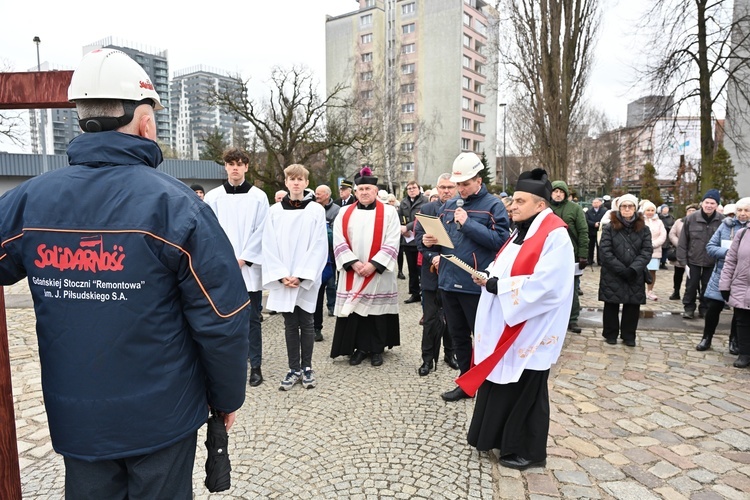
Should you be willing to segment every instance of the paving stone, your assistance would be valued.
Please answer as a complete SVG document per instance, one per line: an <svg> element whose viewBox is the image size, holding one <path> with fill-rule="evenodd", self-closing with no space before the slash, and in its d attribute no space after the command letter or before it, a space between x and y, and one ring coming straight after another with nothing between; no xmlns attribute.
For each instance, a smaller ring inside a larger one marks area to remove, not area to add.
<svg viewBox="0 0 750 500"><path fill-rule="evenodd" d="M682 470L665 461L660 461L650 468L647 471L662 479L666 479L674 476L680 473Z"/></svg>
<svg viewBox="0 0 750 500"><path fill-rule="evenodd" d="M698 465L718 474L722 474L734 469L738 466L738 464L717 454L711 453L703 454L693 457L693 461Z"/></svg>
<svg viewBox="0 0 750 500"><path fill-rule="evenodd" d="M603 459L591 458L593 459L583 459L578 462L580 466L584 468L596 481L617 481L625 478L625 474L620 469L613 466L610 463Z"/></svg>
<svg viewBox="0 0 750 500"><path fill-rule="evenodd" d="M663 485L664 481L636 464L630 464L622 467L622 471L629 476L635 479L639 483L644 485L652 489Z"/></svg>
<svg viewBox="0 0 750 500"><path fill-rule="evenodd" d="M728 429L720 432L714 436L714 438L726 443L741 451L750 451L750 437L747 433L732 429Z"/></svg>
<svg viewBox="0 0 750 500"><path fill-rule="evenodd" d="M569 483L582 486L591 486L592 483L587 474L579 471L555 471L554 474L555 478L562 483Z"/></svg>
<svg viewBox="0 0 750 500"><path fill-rule="evenodd" d="M604 483L600 486L611 495L619 500L658 500L659 498L651 493L648 489L638 484L620 481L621 482L612 482Z"/></svg>
<svg viewBox="0 0 750 500"><path fill-rule="evenodd" d="M530 473L526 475L527 487L529 493L553 496L558 496L558 489L556 483L551 475L545 474L536 474Z"/></svg>
<svg viewBox="0 0 750 500"><path fill-rule="evenodd" d="M681 494L672 488L668 487L655 488L654 491L662 496L666 500L688 500L688 497Z"/></svg>

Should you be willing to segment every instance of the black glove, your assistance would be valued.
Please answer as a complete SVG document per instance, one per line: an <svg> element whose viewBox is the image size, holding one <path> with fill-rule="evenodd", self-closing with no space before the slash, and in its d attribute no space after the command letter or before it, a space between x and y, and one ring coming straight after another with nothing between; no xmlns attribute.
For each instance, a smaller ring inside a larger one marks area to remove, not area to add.
<svg viewBox="0 0 750 500"><path fill-rule="evenodd" d="M730 297L730 291L728 290L720 290L720 292L725 302L729 302L728 301Z"/></svg>
<svg viewBox="0 0 750 500"><path fill-rule="evenodd" d="M497 295L498 289L498 279L497 277L493 277L486 281L485 287L488 292L492 293Z"/></svg>
<svg viewBox="0 0 750 500"><path fill-rule="evenodd" d="M629 267L623 272L623 277L627 282L631 282L635 281L638 275L637 271L634 269Z"/></svg>
<svg viewBox="0 0 750 500"><path fill-rule="evenodd" d="M587 267L588 263L588 262L587 258L579 258L578 261L579 267L582 271L583 270Z"/></svg>

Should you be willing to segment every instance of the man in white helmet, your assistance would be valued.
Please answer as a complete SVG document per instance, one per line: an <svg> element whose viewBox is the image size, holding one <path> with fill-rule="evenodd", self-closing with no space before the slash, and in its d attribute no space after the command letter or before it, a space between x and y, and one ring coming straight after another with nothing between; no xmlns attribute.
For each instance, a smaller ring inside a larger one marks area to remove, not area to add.
<svg viewBox="0 0 750 500"><path fill-rule="evenodd" d="M229 429L246 394L248 299L231 246L210 208L189 187L156 169L163 159L156 138L154 111L163 107L144 69L120 50L100 49L86 55L72 77L68 98L76 103L83 133L69 144L70 166L33 178L0 198L0 285L11 285L27 276L35 307L44 399L54 449L64 457L66 472L65 498L192 498L192 474L198 430L206 421L210 407L222 414Z"/></svg>
<svg viewBox="0 0 750 500"><path fill-rule="evenodd" d="M444 204L439 215L455 248L439 247L435 235L425 234L422 239L422 245L441 255L453 254L475 269L482 271L486 269L509 236L509 223L507 211L501 200L490 193L483 184L480 174L484 167L477 155L469 152L460 154L454 161L450 181L456 183L459 196L449 200ZM434 258L432 262L438 269L438 286L440 290L449 333L461 374L466 373L470 369L472 350L472 335L481 289L472 279L471 275L452 263L440 258ZM441 394L445 401L456 401L469 397L460 386Z"/></svg>

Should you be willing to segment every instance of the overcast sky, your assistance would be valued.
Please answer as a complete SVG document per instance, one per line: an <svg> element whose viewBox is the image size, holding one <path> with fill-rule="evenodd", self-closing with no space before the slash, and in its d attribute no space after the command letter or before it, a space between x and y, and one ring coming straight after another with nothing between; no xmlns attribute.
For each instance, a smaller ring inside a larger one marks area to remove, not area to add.
<svg viewBox="0 0 750 500"><path fill-rule="evenodd" d="M217 69L240 73L257 81L267 81L272 66L303 63L312 68L322 85L325 78L325 16L343 14L358 9L357 0L287 0L265 1L214 0L194 6L181 0L158 0L150 2L110 2L83 0L64 2L49 0L20 1L0 0L3 28L0 32L0 64L9 65L11 70L24 71L37 66L36 46L32 41L35 36L41 37L40 59L58 69L74 69L81 58L83 46L110 36L138 44L149 49L168 50L170 73L201 64ZM588 99L594 105L604 109L616 125L624 125L627 103L641 96L643 92L629 88L634 79L631 67L636 65L640 48L629 35L639 12L633 7L649 0L600 0L603 5L603 19L596 52L596 61L588 92Z"/></svg>

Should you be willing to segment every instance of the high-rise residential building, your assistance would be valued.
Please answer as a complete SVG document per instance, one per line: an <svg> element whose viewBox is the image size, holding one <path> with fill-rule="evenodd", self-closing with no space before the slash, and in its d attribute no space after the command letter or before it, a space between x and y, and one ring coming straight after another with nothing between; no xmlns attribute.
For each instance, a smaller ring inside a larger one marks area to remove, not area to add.
<svg viewBox="0 0 750 500"><path fill-rule="evenodd" d="M81 133L75 108L55 108L53 109L39 109L29 110L30 140L32 152L39 155L43 152L42 143L43 136L47 154L66 154L68 143ZM45 61L38 67L33 67L28 71L47 71L64 70L68 68L56 67ZM40 132L44 125L44 135Z"/></svg>
<svg viewBox="0 0 750 500"><path fill-rule="evenodd" d="M673 115L673 98L670 96L658 96L655 95L642 97L632 102L627 105L627 115L626 128L643 126L654 120L661 118L671 118Z"/></svg>
<svg viewBox="0 0 750 500"><path fill-rule="evenodd" d="M473 151L480 155L486 153L489 173L495 173L497 153L497 12L483 0L359 0L358 11L326 19L326 85L329 95L337 85L343 84L357 101L359 118L364 121L374 140L351 157L348 174L364 164L370 164L385 184L391 179L396 187L401 187L412 178L423 184L434 184L439 173L450 171L453 160L461 151Z"/></svg>
<svg viewBox="0 0 750 500"><path fill-rule="evenodd" d="M222 134L227 144L242 145L247 142L248 130L248 123L210 103L208 98L212 90L220 92L238 85L235 80L222 71L201 66L196 66L176 72L172 78L170 107L172 118L172 129L174 133L172 147L180 158L198 160L205 145L204 140L211 134L217 131Z"/></svg>
<svg viewBox="0 0 750 500"><path fill-rule="evenodd" d="M169 105L170 99L168 51L148 47L111 37L107 37L84 47L83 52L85 54L97 48L112 48L120 50L128 55L141 65L148 75L165 109L156 112L157 138L165 144L172 144L172 134Z"/></svg>
<svg viewBox="0 0 750 500"><path fill-rule="evenodd" d="M733 76L729 81L727 87L727 106L726 110L724 144L730 155L736 174L736 188L740 197L750 196L750 63L750 42L747 37L750 32L750 0L735 0L733 4L733 19L731 40L733 55L730 62L730 71Z"/></svg>

